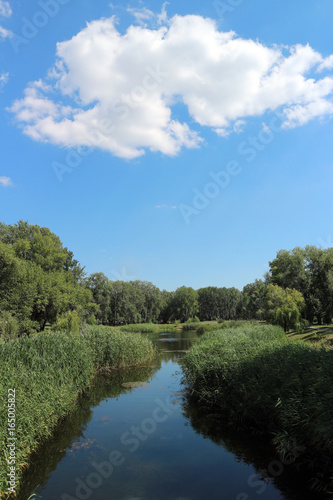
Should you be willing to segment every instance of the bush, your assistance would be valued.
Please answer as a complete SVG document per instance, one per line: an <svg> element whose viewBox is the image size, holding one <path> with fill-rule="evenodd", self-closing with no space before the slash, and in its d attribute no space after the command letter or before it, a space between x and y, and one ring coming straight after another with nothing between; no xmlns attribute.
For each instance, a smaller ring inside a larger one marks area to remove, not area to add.
<svg viewBox="0 0 333 500"><path fill-rule="evenodd" d="M90 327L84 337L84 343L93 351L94 366L96 370L106 370L137 365L152 359L155 353L153 346L150 340L144 336L138 335L133 336L131 333L124 332L118 329L107 327L96 326Z"/></svg>
<svg viewBox="0 0 333 500"><path fill-rule="evenodd" d="M80 333L81 321L79 315L77 311L68 311L57 318L56 323L52 327L52 331L75 335L79 335Z"/></svg>
<svg viewBox="0 0 333 500"><path fill-rule="evenodd" d="M9 312L7 311L2 311L4 312L0 312L0 338L3 338L5 340L12 340L16 338L18 336L19 332L19 323L15 317Z"/></svg>
<svg viewBox="0 0 333 500"><path fill-rule="evenodd" d="M297 329L297 332L301 333L305 332L308 327L309 327L310 323L309 321L305 319L301 319L299 325Z"/></svg>
<svg viewBox="0 0 333 500"><path fill-rule="evenodd" d="M200 326L196 329L196 333L199 335L202 335L208 332L213 331L214 331L220 328L220 326L216 324L205 324Z"/></svg>

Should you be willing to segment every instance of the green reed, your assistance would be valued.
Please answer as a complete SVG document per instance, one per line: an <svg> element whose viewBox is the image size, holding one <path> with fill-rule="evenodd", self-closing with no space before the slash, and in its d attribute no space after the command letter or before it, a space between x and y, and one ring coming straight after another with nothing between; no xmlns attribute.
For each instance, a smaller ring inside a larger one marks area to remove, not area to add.
<svg viewBox="0 0 333 500"><path fill-rule="evenodd" d="M313 485L327 492L333 488L332 472L333 458L333 360L332 351L314 348L302 341L290 341L279 327L267 325L218 331L207 333L193 346L183 361L184 379L192 396L200 401L201 405L216 409L224 419L239 427L269 434L276 449L282 456L289 456L292 443L303 450L295 461L297 465L303 464L321 472L314 475Z"/></svg>
<svg viewBox="0 0 333 500"><path fill-rule="evenodd" d="M6 343L0 343L0 459L0 498L13 498L7 495L7 474L9 470L7 444L7 420L8 416L7 401L8 389L16 389L16 468L17 490L24 469L29 464L29 455L36 450L41 442L51 435L58 421L63 418L72 410L79 395L89 384L96 371L138 365L148 361L154 356L154 349L151 342L146 338L121 332L114 329L101 327L90 327L82 337L56 333L40 334Z"/></svg>

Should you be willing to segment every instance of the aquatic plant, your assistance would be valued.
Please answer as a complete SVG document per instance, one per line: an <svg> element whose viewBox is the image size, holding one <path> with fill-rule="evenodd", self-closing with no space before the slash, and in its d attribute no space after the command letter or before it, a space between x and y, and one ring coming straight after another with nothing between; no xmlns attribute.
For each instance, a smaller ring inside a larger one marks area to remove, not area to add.
<svg viewBox="0 0 333 500"><path fill-rule="evenodd" d="M274 445L278 452L286 457L290 452L291 443L295 443L304 450L296 461L297 465L304 464L325 472L320 480L316 476L316 485L320 484L321 489L329 487L329 467L332 475L333 455L333 422L332 418L333 396L333 359L332 352L321 348L317 349L301 341L289 341L281 328L267 325L218 331L207 333L193 346L183 360L184 380L193 398L199 400L201 405L217 409L225 420L239 427L270 434Z"/></svg>
<svg viewBox="0 0 333 500"><path fill-rule="evenodd" d="M136 336L104 327L90 327L83 337L61 333L39 334L5 343L0 343L0 398L3 403L0 408L0 498L6 498L7 486L7 475L9 471L8 448L8 430L6 425L8 417L8 389L15 389L15 455L16 481L18 486L24 468L28 466L29 456L52 432L56 424L72 410L78 396L89 385L95 371L138 365L154 357L154 349L150 341L140 335Z"/></svg>

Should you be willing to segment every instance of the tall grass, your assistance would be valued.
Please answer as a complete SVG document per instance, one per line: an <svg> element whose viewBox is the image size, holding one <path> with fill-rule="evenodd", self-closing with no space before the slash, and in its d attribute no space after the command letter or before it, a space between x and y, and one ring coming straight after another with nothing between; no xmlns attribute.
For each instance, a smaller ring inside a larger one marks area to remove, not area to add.
<svg viewBox="0 0 333 500"><path fill-rule="evenodd" d="M173 331L173 329L177 326L173 324L168 325L164 324L144 323L141 324L138 324L124 325L120 327L120 331L132 333L160 333Z"/></svg>
<svg viewBox="0 0 333 500"><path fill-rule="evenodd" d="M88 347L92 350L95 370L101 370L128 367L133 366L148 360L152 359L155 353L152 343L149 339L141 335L135 336L130 333L106 327L100 327L96 326L90 328L84 339Z"/></svg>
<svg viewBox="0 0 333 500"><path fill-rule="evenodd" d="M0 343L0 398L2 403L0 409L0 498L6 498L8 465L7 443L7 399L8 389L16 389L16 478L18 485L24 469L28 465L29 456L45 438L49 437L58 421L71 411L79 395L89 384L95 371L138 365L152 358L154 354L153 346L148 339L105 328L93 327L86 332L85 337L70 336L63 334L53 333L25 338L6 343Z"/></svg>
<svg viewBox="0 0 333 500"><path fill-rule="evenodd" d="M298 465L302 463L321 471L322 477L315 477L312 485L327 491L333 489L332 471L333 459L333 359L332 352L324 349L316 349L305 343L298 341L289 341L279 327L269 326L259 326L218 331L205 334L183 359L184 379L194 397L204 405L218 409L223 417L239 427L269 433L278 452L289 457L291 447L296 444L304 450L294 463Z"/></svg>
<svg viewBox="0 0 333 500"><path fill-rule="evenodd" d="M217 322L207 322L197 326L196 331L198 335L202 335L208 332L224 329L238 328L243 327L253 326L257 323L255 321L239 320L220 320Z"/></svg>

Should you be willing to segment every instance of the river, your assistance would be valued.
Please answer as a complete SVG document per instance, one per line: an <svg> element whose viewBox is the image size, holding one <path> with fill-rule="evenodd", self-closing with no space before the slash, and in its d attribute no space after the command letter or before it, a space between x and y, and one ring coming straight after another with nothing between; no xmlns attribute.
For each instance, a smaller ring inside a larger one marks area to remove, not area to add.
<svg viewBox="0 0 333 500"><path fill-rule="evenodd" d="M152 340L158 348L159 355L149 366L125 370L102 376L97 376L88 392L80 398L71 415L58 425L53 437L44 444L33 458L24 478L23 486L18 500L26 500L32 492L41 500L267 500L303 500L320 498L303 488L304 481L289 470L264 441L236 433L223 425L220 416L215 414L202 414L199 408L190 407L184 398L180 360L184 354L197 339L194 332L175 332L156 335Z"/></svg>

